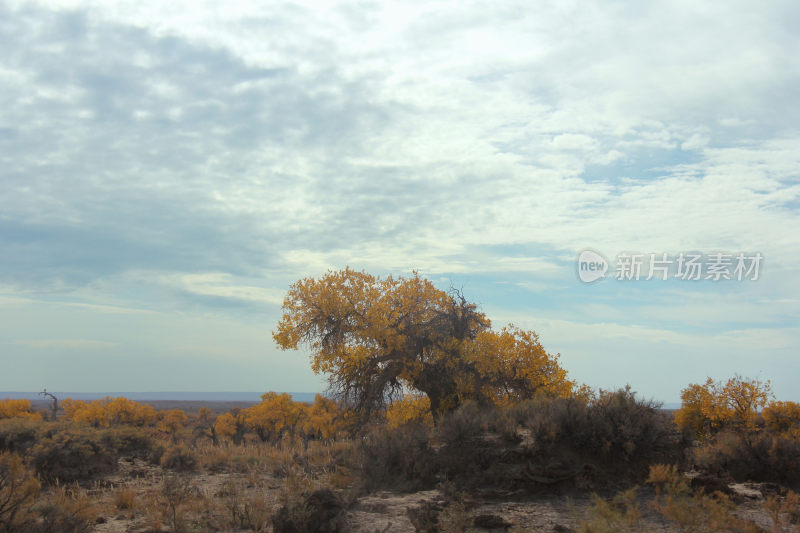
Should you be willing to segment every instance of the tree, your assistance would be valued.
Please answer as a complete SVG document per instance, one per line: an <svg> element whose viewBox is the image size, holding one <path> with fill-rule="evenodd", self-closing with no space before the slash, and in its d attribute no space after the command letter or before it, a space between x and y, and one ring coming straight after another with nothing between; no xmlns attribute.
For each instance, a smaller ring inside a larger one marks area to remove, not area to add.
<svg viewBox="0 0 800 533"><path fill-rule="evenodd" d="M219 441L215 426L215 418L212 413L211 409L206 406L202 406L198 410L193 432L194 434L195 440L200 437L206 437L210 439L214 445L218 445Z"/></svg>
<svg viewBox="0 0 800 533"><path fill-rule="evenodd" d="M800 436L800 403L788 401L773 401L763 410L762 414L767 428L777 433L793 433Z"/></svg>
<svg viewBox="0 0 800 533"><path fill-rule="evenodd" d="M335 437L338 432L344 429L347 423L346 416L346 412L339 408L335 401L320 394L317 394L312 405L305 407L301 422L303 433L306 439L314 439L329 440Z"/></svg>
<svg viewBox="0 0 800 533"><path fill-rule="evenodd" d="M171 410L162 411L158 413L156 425L157 429L170 436L171 440L176 441L178 436L179 431L183 428L188 420L188 418L184 411L180 409L173 409Z"/></svg>
<svg viewBox="0 0 800 533"><path fill-rule="evenodd" d="M745 430L754 428L759 409L763 409L772 397L771 385L769 381L763 382L758 379L745 378L736 375L725 382L715 381L709 377L703 385L691 384L681 392L682 405L675 415L675 421L680 428L689 430L697 436L707 436L724 427L732 427L738 430Z"/></svg>
<svg viewBox="0 0 800 533"><path fill-rule="evenodd" d="M429 398L431 412L436 416L454 409L467 399L493 404L497 398L525 398L546 390L569 390L573 386L556 362L558 357L547 354L538 343L535 333L511 329L493 332L488 318L456 290L442 291L416 273L408 278L390 276L384 279L346 268L340 271L332 271L318 279L307 278L292 284L283 304L283 316L272 336L282 349L296 349L303 344L311 349L312 370L328 374L331 391L366 419L406 392L423 394Z"/></svg>
<svg viewBox="0 0 800 533"><path fill-rule="evenodd" d="M51 393L47 392L46 387L39 395L52 400L51 407L51 420L55 421L58 417L58 408L59 410L58 402L58 398Z"/></svg>
<svg viewBox="0 0 800 533"><path fill-rule="evenodd" d="M89 402L68 398L61 402L66 418L75 422L87 423L95 427L108 427L122 425L145 426L155 421L157 417L155 409L147 404L141 404L123 397L114 398L106 397L106 398Z"/></svg>
<svg viewBox="0 0 800 533"><path fill-rule="evenodd" d="M293 436L296 427L303 414L303 409L298 403L294 402L288 393L267 392L261 396L262 400L260 403L243 410L247 426L258 435L262 442L278 439L285 431Z"/></svg>
<svg viewBox="0 0 800 533"><path fill-rule="evenodd" d="M32 411L30 401L26 399L2 399L0 402L0 419L9 418L18 418L41 419L41 414Z"/></svg>
<svg viewBox="0 0 800 533"><path fill-rule="evenodd" d="M235 444L240 444L243 442L247 427L244 412L240 408L236 407L229 412L221 415L216 418L214 425L214 433L222 438L230 440Z"/></svg>

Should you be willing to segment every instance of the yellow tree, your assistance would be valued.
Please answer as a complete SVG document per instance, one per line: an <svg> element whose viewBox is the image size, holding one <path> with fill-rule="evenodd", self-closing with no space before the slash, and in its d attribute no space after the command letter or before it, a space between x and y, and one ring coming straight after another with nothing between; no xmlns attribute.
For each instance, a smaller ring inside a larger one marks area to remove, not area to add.
<svg viewBox="0 0 800 533"><path fill-rule="evenodd" d="M303 431L307 438L321 439L326 440L332 439L337 433L345 428L346 422L346 412L340 408L334 400L327 398L320 394L316 394L313 404L304 408L301 423Z"/></svg>
<svg viewBox="0 0 800 533"><path fill-rule="evenodd" d="M169 435L171 439L175 440L177 437L180 430L184 428L188 418L184 411L180 409L173 409L164 411L158 413L158 420L156 424L157 429Z"/></svg>
<svg viewBox="0 0 800 533"><path fill-rule="evenodd" d="M231 412L225 413L217 417L214 423L213 430L215 435L222 438L230 440L235 444L239 444L243 441L246 430L245 416L243 412L240 408L234 408Z"/></svg>
<svg viewBox="0 0 800 533"><path fill-rule="evenodd" d="M691 384L681 392L682 405L675 415L675 422L680 428L689 430L698 436L705 436L724 427L733 427L739 430L753 429L759 410L765 407L772 396L771 385L769 381L764 382L757 379L744 378L736 375L725 382L715 381L709 377L703 385Z"/></svg>
<svg viewBox="0 0 800 533"><path fill-rule="evenodd" d="M301 406L293 401L291 395L283 393L268 392L261 396L262 400L260 403L248 408L243 411L247 426L258 435L262 441L274 440L286 431L292 435L303 413Z"/></svg>
<svg viewBox="0 0 800 533"><path fill-rule="evenodd" d="M315 372L328 374L331 390L365 419L399 396L406 390L427 395L432 413L437 415L455 408L465 399L493 400L501 389L516 397L527 397L555 381L558 367L554 358L543 351L527 350L523 345L533 348L536 343L535 334L509 330L492 334L488 318L456 291L444 292L416 273L408 278L390 276L384 279L348 269L329 273L319 279L307 278L292 284L283 304L283 315L273 336L282 349L297 349L302 343L312 350L312 367ZM526 369L516 362L521 357L526 363L538 366ZM541 375L551 375L553 382L541 379ZM484 350L475 343L481 343L492 350Z"/></svg>
<svg viewBox="0 0 800 533"><path fill-rule="evenodd" d="M20 418L41 419L41 414L31 411L31 400L23 399L4 399L0 401L0 419L9 418Z"/></svg>
<svg viewBox="0 0 800 533"><path fill-rule="evenodd" d="M779 433L792 433L800 435L800 404L795 402L787 401L776 401L769 404L763 411L763 416L766 427L772 431Z"/></svg>

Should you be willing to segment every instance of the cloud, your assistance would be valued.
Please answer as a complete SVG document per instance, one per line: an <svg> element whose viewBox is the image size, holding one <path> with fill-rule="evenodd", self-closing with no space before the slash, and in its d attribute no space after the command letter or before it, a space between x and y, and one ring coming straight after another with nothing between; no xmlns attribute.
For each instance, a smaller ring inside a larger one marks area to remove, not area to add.
<svg viewBox="0 0 800 533"><path fill-rule="evenodd" d="M180 289L196 295L217 297L227 299L271 304L281 306L286 291L275 289L255 286L239 285L231 284L232 278L230 274L222 273L208 273L206 274L190 274L179 276L174 280L164 280L168 283L176 283Z"/></svg>
<svg viewBox="0 0 800 533"><path fill-rule="evenodd" d="M79 339L37 339L35 340L26 340L16 341L20 344L34 348L47 349L86 350L84 349L95 350L106 350L119 346L119 343L113 342L95 340Z"/></svg>
<svg viewBox="0 0 800 533"><path fill-rule="evenodd" d="M178 310L232 314L245 321L281 303L283 290L297 278L348 265L380 273L419 271L431 276L474 280L484 301L491 301L490 286L528 287L537 301L503 292L507 310L531 310L542 300L554 316L578 302L572 260L586 246L602 252L761 251L765 257L765 279L748 295L771 302L798 286L800 165L798 32L789 23L800 15L790 2L754 8L744 1L718 7L688 3L505 3L489 8L479 3L337 2L318 5L235 3L80 2L71 0L0 5L0 169L1 306L21 305L20 299L102 310L138 310L164 317ZM615 293L623 320L647 322L631 292ZM687 311L676 298L654 315L707 313L713 306L695 300ZM762 312L754 320L781 339L779 316ZM725 324L704 321L709 336L725 334ZM797 306L786 303L780 309L793 317Z"/></svg>

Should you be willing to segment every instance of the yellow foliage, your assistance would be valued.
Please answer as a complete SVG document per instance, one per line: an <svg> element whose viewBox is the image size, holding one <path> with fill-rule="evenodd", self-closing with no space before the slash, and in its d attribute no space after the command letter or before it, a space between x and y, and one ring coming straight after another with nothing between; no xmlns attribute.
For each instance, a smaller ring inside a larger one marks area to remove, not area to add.
<svg viewBox="0 0 800 533"><path fill-rule="evenodd" d="M430 409L430 401L426 396L409 394L391 403L388 407L386 413L387 424L391 427L396 428L411 422L420 423L433 426L433 418Z"/></svg>
<svg viewBox="0 0 800 533"><path fill-rule="evenodd" d="M800 403L785 401L776 402L772 402L764 409L762 414L767 428L773 431L781 433L796 431L800 426Z"/></svg>
<svg viewBox="0 0 800 533"><path fill-rule="evenodd" d="M292 285L283 303L283 316L272 336L282 349L297 349L301 343L311 348L312 370L328 374L332 389L341 394L361 417L384 408L385 397L404 389L427 396L434 415L450 411L466 400L486 401L503 405L540 394L563 396L572 394L574 386L558 363L558 355L547 354L534 333L509 326L498 333L490 330L490 320L456 291L444 292L416 273L407 278L390 276L385 279L348 269L330 272L318 279L306 278Z"/></svg>
<svg viewBox="0 0 800 533"><path fill-rule="evenodd" d="M187 415L181 409L173 409L171 410L163 411L158 413L158 421L156 424L157 429L173 436L184 427L188 419Z"/></svg>
<svg viewBox="0 0 800 533"><path fill-rule="evenodd" d="M237 416L232 413L224 413L216 418L214 425L215 434L224 439L232 440L237 431Z"/></svg>
<svg viewBox="0 0 800 533"><path fill-rule="evenodd" d="M724 383L715 381L710 378L702 385L691 384L681 392L682 405L675 415L675 422L682 429L688 429L698 436L707 435L722 428L729 426L740 429L753 429L759 409L764 407L772 396L770 381L763 382L757 379L749 379L735 376Z"/></svg>
<svg viewBox="0 0 800 533"><path fill-rule="evenodd" d="M505 407L533 397L537 395L565 398L573 395L575 383L567 379L567 373L558 363L559 355L548 354L539 341L538 335L532 331L525 331L510 325L497 332L490 330L484 331L477 335L475 341L467 346L466 359L478 368L478 380L480 391L475 391L476 385L466 384L467 389L472 397L485 397L498 406Z"/></svg>
<svg viewBox="0 0 800 533"><path fill-rule="evenodd" d="M37 420L41 420L41 413L31 412L31 402L26 399L4 399L0 401L0 419L9 418L24 418Z"/></svg>
<svg viewBox="0 0 800 533"><path fill-rule="evenodd" d="M262 401L258 404L243 410L245 421L249 429L255 432L262 441L274 440L286 431L292 435L303 414L301 405L293 401L291 395L283 393L268 392L262 395Z"/></svg>
<svg viewBox="0 0 800 533"><path fill-rule="evenodd" d="M319 439L331 439L346 427L347 420L345 411L339 408L336 402L317 393L313 405L304 408L302 419L302 427L303 431L307 436Z"/></svg>
<svg viewBox="0 0 800 533"><path fill-rule="evenodd" d="M75 422L87 423L95 427L108 427L122 425L144 426L151 424L157 420L156 411L152 406L140 403L121 397L116 398L106 397L106 398L89 402L79 400L65 399L61 404L66 418Z"/></svg>
<svg viewBox="0 0 800 533"><path fill-rule="evenodd" d="M198 409L197 418L198 423L205 425L210 424L212 420L212 413L211 409L205 406L203 406Z"/></svg>

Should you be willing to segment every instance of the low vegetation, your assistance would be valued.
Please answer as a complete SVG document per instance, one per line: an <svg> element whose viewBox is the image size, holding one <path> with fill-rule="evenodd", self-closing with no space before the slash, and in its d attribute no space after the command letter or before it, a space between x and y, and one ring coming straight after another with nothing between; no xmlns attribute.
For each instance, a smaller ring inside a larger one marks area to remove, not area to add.
<svg viewBox="0 0 800 533"><path fill-rule="evenodd" d="M773 399L770 383L741 377L688 385L682 393L682 406L674 415L630 389L592 391L568 379L556 356L546 353L535 334L509 326L495 332L487 318L457 292L442 293L421 277L381 279L348 270L296 283L288 295L275 339L286 349L308 344L315 370L331 374L333 398L319 395L309 404L294 401L289 394L266 392L257 404L216 415L206 406L193 413L160 409L119 397L89 402L62 399L58 416L42 416L25 400L0 400L0 532L173 531L339 532L351 530L351 512L372 494L414 493L435 495L408 505L394 520L403 520L417 531L531 530L521 517L486 511L489 502L504 498L521 501L558 495L579 503L555 531L646 531L656 525L664 531L793 531L800 520L800 405ZM751 491L745 503L735 483ZM122 529L109 529L109 521L124 521ZM378 526L362 523L361 531L378 531Z"/></svg>

